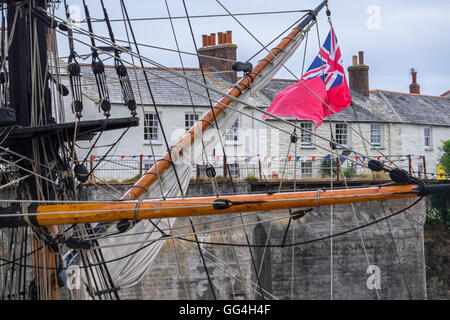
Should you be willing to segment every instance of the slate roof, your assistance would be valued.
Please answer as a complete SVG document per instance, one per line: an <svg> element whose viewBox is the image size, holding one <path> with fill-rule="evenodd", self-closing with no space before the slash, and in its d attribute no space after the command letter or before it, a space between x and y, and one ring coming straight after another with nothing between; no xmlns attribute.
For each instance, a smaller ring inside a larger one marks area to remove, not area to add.
<svg viewBox="0 0 450 320"><path fill-rule="evenodd" d="M191 98L195 106L209 106L209 100L201 96L208 96L206 89L201 86L189 81L188 84L182 76L175 75L165 70L157 68L146 68L149 81L156 104L161 105L191 105ZM152 99L144 75L140 70L127 67L129 76L133 89L136 100L139 104L141 96L144 104L152 104ZM105 72L107 79L109 95L112 103L123 104L122 91L114 66L105 66ZM98 97L97 89L94 74L92 73L90 63L81 65L83 89L83 93L94 99ZM206 83L216 89L225 92L231 87L231 83L219 73L214 73L215 69L205 69ZM186 75L203 83L203 77L199 68L187 68L185 71ZM256 96L250 103L260 106L266 106L269 102L265 98ZM210 90L209 93L212 99L219 100L222 96ZM183 73L180 68L173 68L176 72ZM191 91L191 96L188 93L187 86Z"/></svg>
<svg viewBox="0 0 450 320"><path fill-rule="evenodd" d="M364 97L355 92L350 90L352 98L352 105L345 109L339 112L339 116L335 115L330 116L332 121L342 121L342 118L349 122L380 122L403 123L443 126L450 126L450 96L435 96L421 95L380 90L375 90L371 91L369 97ZM296 80L278 79L274 79L260 90L271 102L279 92L296 82Z"/></svg>
<svg viewBox="0 0 450 320"><path fill-rule="evenodd" d="M381 122L423 124L442 126L450 126L450 96L432 96L412 94L380 90L372 90L369 97L364 97L351 90L352 105L335 115L330 116L332 121L342 121L342 118L349 122ZM161 69L155 68L148 68L148 76L155 100L158 105L191 105L191 98L187 90L181 87L188 86L183 78ZM296 82L296 80L282 79L273 79L257 93L252 95L248 102L253 105L260 107L268 107L279 92ZM133 68L128 68L136 100L139 102L139 87L144 104L152 104L152 100L142 72L136 69L136 76ZM119 104L123 103L121 88L114 67L106 66L105 71L107 78L111 102ZM82 64L83 93L94 99L98 96L94 75L91 70L90 64ZM231 84L227 79L213 69L206 69L205 72L207 84L225 93L230 88ZM194 106L209 106L208 100L195 93L191 93ZM188 76L203 82L202 74L198 68L190 68L185 71ZM206 89L189 81L188 85L191 90L207 96ZM211 97L217 101L222 96L210 90ZM173 68L178 72L182 73L181 69Z"/></svg>

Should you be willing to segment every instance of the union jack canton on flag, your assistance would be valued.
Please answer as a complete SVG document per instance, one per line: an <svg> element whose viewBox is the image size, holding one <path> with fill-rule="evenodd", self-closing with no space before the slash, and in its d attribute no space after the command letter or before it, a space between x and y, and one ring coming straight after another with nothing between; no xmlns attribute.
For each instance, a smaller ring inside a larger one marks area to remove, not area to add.
<svg viewBox="0 0 450 320"><path fill-rule="evenodd" d="M311 65L303 76L300 81L286 88L277 95L268 109L267 112L283 117L290 117L312 121L316 124L315 129L321 124L324 118L336 112L343 110L351 104L351 98L346 79L340 49L333 28L331 28L323 46ZM269 118L269 115L264 115L263 120Z"/></svg>
<svg viewBox="0 0 450 320"><path fill-rule="evenodd" d="M325 106L324 107L324 116L340 111L350 105L351 99L346 79L341 52L336 35L332 27L320 51L307 71L303 76L301 80L312 79L318 77L320 77L324 83L327 93L327 102L332 110Z"/></svg>

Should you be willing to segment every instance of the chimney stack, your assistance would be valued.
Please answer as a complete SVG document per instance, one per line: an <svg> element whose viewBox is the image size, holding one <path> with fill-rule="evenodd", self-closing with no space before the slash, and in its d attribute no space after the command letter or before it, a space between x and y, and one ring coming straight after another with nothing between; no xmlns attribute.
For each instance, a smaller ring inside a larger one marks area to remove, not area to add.
<svg viewBox="0 0 450 320"><path fill-rule="evenodd" d="M410 89L410 93L413 94L420 94L420 86L417 82L417 72L415 69L411 69L412 81L412 82L409 87Z"/></svg>
<svg viewBox="0 0 450 320"><path fill-rule="evenodd" d="M369 67L364 64L364 52L359 50L359 65L357 60L358 58L357 56L353 56L352 62L354 62L352 66L348 67L349 77L349 85L352 90L358 93L363 96L368 97L369 95L369 80L368 73Z"/></svg>
<svg viewBox="0 0 450 320"><path fill-rule="evenodd" d="M203 68L213 68L219 71L225 71L221 74L233 83L237 82L237 73L232 70L231 66L234 61L236 61L236 56L237 46L232 43L232 31L217 32L217 45L216 42L216 34L214 33L207 35L202 35L202 47L197 50L200 56L200 63ZM214 59L219 58L221 59Z"/></svg>

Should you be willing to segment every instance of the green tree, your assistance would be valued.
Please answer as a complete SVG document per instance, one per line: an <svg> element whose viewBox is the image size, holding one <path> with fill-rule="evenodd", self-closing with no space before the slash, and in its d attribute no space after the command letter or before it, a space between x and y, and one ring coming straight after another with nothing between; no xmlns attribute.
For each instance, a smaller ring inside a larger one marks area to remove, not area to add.
<svg viewBox="0 0 450 320"><path fill-rule="evenodd" d="M448 140L444 142L442 147L441 149L444 153L441 158L440 161L440 163L443 167L447 175L450 175L450 140Z"/></svg>

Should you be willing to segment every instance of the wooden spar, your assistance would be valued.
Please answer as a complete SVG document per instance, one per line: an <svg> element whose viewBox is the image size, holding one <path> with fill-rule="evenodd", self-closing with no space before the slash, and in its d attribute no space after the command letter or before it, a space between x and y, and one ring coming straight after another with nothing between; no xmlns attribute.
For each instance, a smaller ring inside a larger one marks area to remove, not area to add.
<svg viewBox="0 0 450 320"><path fill-rule="evenodd" d="M85 203L54 205L41 205L36 208L36 216L29 216L31 222L39 226L97 222L110 222L124 220L133 220L156 219L177 217L196 216L245 212L253 212L285 209L290 208L317 207L326 205L385 200L413 197L418 196L419 188L415 185L402 185L404 186L375 187L354 189L324 190L268 194L234 195L219 197L206 197L184 198L161 200L126 201L119 203Z"/></svg>
<svg viewBox="0 0 450 320"><path fill-rule="evenodd" d="M122 200L130 200L139 198L157 179L158 175L162 175L170 166L172 161L181 156L185 149L191 146L200 132L205 132L214 122L215 118L219 117L233 101L231 98L224 96L213 106L212 110L208 111L197 123L193 125L187 133L158 161L123 195ZM301 31L328 2L324 0L317 8L306 16L299 25L292 30L287 37L283 38L277 47L273 48L265 57L255 65L250 74L243 77L236 84L240 89L233 87L226 94L237 98L248 88L262 71L273 62L280 53L284 51L287 47L298 35Z"/></svg>

